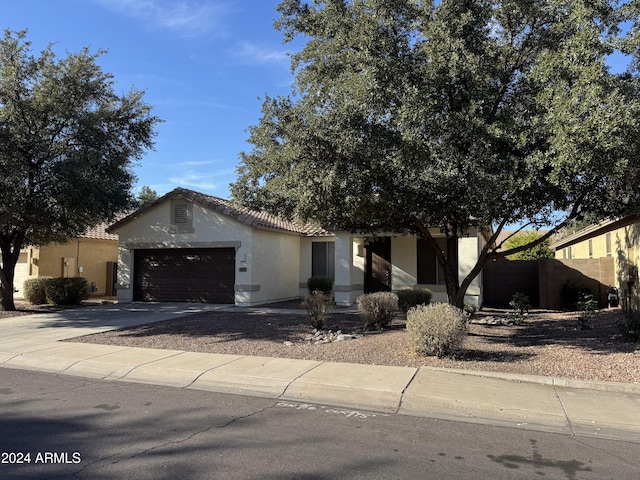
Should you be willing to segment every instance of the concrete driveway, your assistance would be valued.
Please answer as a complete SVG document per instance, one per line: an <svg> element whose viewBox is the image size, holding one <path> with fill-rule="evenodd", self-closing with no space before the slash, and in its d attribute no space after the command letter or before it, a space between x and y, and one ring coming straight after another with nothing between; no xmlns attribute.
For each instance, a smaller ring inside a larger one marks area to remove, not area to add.
<svg viewBox="0 0 640 480"><path fill-rule="evenodd" d="M230 308L229 305L174 303L149 303L135 302L126 304L113 304L95 305L61 310L56 312L34 314L7 318L0 321L2 328L0 336L0 344L20 339L28 340L33 342L44 341L58 341L85 335L171 319L203 312Z"/></svg>

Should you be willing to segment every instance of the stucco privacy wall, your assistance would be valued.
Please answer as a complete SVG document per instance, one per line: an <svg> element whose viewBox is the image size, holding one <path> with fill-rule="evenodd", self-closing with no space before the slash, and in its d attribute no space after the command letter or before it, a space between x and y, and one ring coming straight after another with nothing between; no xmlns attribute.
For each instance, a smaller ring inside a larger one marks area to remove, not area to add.
<svg viewBox="0 0 640 480"><path fill-rule="evenodd" d="M133 301L133 249L169 248L236 248L235 285L256 285L251 276L254 269L250 267L253 250L252 245L253 239L252 228L229 217L193 204L192 210L193 226L193 233L174 233L170 232L171 216L171 201L166 201L147 211L133 222L126 223L117 230L120 238L118 280L118 300L122 302ZM252 302L253 291L236 291L236 303ZM241 260L246 261L248 265L240 265Z"/></svg>

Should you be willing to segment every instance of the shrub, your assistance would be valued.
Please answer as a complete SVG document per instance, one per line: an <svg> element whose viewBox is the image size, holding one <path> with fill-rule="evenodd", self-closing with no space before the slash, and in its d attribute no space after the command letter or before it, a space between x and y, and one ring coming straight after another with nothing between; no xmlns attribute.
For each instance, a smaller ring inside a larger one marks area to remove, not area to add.
<svg viewBox="0 0 640 480"><path fill-rule="evenodd" d="M628 311L630 312L625 312L621 320L619 321L618 326L619 331L623 338L628 341L635 342L640 341L640 312L636 311Z"/></svg>
<svg viewBox="0 0 640 480"><path fill-rule="evenodd" d="M458 350L462 345L467 334L467 319L463 311L451 305L444 303L424 306L419 306L407 312L407 321L406 326L408 343L412 351L422 355L442 357L450 355Z"/></svg>
<svg viewBox="0 0 640 480"><path fill-rule="evenodd" d="M528 296L519 292L516 292L509 303L513 310L509 315L516 325L522 325L525 321L531 307L530 301Z"/></svg>
<svg viewBox="0 0 640 480"><path fill-rule="evenodd" d="M67 305L78 304L88 297L89 288L86 279L78 276L73 278L53 278L48 280L45 287L47 302L53 305Z"/></svg>
<svg viewBox="0 0 640 480"><path fill-rule="evenodd" d="M314 291L319 291L327 295L331 295L333 288L334 281L330 278L321 276L314 277L310 277L307 282L307 286L309 294L313 294Z"/></svg>
<svg viewBox="0 0 640 480"><path fill-rule="evenodd" d="M465 302L463 306L463 310L466 315L467 315L468 319L470 319L476 311L476 307L473 304Z"/></svg>
<svg viewBox="0 0 640 480"><path fill-rule="evenodd" d="M324 293L319 290L316 290L310 295L305 296L302 302L302 306L307 310L311 326L317 329L322 329L325 321L333 306L333 297Z"/></svg>
<svg viewBox="0 0 640 480"><path fill-rule="evenodd" d="M366 328L371 328L382 329L388 326L392 320L394 315L398 310L398 297L395 293L389 292L377 292L363 295L357 298L356 302L360 315L364 322Z"/></svg>
<svg viewBox="0 0 640 480"><path fill-rule="evenodd" d="M419 305L427 305L431 302L432 292L427 289L420 289L417 288L413 289L401 290L396 292L398 297L398 308L406 314L408 310Z"/></svg>
<svg viewBox="0 0 640 480"><path fill-rule="evenodd" d="M25 300L32 304L37 305L43 304L47 303L46 292L46 284L49 278L29 278L24 283L24 296Z"/></svg>
<svg viewBox="0 0 640 480"><path fill-rule="evenodd" d="M589 288L585 286L571 281L567 281L563 286L562 290L561 295L564 310L578 310L577 304L584 295L594 295Z"/></svg>
<svg viewBox="0 0 640 480"><path fill-rule="evenodd" d="M591 293L586 294L582 293L579 299L576 303L576 309L582 313L578 318L577 322L580 329L585 330L591 328L590 323L592 318L596 315L596 311L599 305Z"/></svg>

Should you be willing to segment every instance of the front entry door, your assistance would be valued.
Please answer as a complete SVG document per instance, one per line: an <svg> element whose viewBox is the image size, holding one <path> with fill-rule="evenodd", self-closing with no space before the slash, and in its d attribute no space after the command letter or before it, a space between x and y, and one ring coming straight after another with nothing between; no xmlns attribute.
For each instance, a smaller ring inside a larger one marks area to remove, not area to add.
<svg viewBox="0 0 640 480"><path fill-rule="evenodd" d="M391 237L384 237L382 238L377 238L368 242L366 246L365 279L365 293L371 293L381 291L391 291Z"/></svg>

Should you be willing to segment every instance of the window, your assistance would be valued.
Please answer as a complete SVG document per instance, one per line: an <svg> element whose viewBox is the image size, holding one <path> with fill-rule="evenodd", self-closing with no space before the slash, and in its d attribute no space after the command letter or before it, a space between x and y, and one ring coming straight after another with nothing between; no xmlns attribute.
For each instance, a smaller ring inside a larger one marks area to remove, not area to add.
<svg viewBox="0 0 640 480"><path fill-rule="evenodd" d="M334 279L335 275L334 265L335 265L335 242L312 242L312 276L322 276Z"/></svg>
<svg viewBox="0 0 640 480"><path fill-rule="evenodd" d="M568 259L571 259L572 257L572 247L570 247L572 246L568 247Z"/></svg>
<svg viewBox="0 0 640 480"><path fill-rule="evenodd" d="M588 242L588 258L593 258L593 244L592 239L589 239Z"/></svg>
<svg viewBox="0 0 640 480"><path fill-rule="evenodd" d="M612 256L611 241L611 232L607 233L606 233L605 237L606 245L606 255L607 257L611 257Z"/></svg>
<svg viewBox="0 0 640 480"><path fill-rule="evenodd" d="M193 233L194 231L193 227L192 204L182 199L178 199L176 200L172 200L171 205L171 220L170 233Z"/></svg>
<svg viewBox="0 0 640 480"><path fill-rule="evenodd" d="M445 284L445 277L444 272L437 260L436 254L424 239L421 238L417 240L417 284ZM436 241L439 247L444 251L446 250L446 239L442 238L437 238Z"/></svg>

